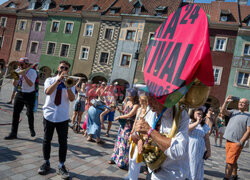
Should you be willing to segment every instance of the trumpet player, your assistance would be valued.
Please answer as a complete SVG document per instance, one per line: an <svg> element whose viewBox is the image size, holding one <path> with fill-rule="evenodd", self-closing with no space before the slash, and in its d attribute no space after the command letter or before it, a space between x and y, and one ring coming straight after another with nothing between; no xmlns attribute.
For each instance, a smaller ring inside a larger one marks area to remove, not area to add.
<svg viewBox="0 0 250 180"><path fill-rule="evenodd" d="M33 112L35 101L35 83L37 76L37 74L35 70L31 68L29 68L30 66L28 58L24 57L25 58L20 58L18 61L20 65L19 79L17 83L17 92L14 101L14 108L13 113L12 124L11 133L7 136L4 138L7 140L16 139L17 137L20 114L22 112L24 105L27 107L27 114L29 126L31 137L34 137L36 134L34 130L34 116Z"/></svg>
<svg viewBox="0 0 250 180"><path fill-rule="evenodd" d="M43 152L44 162L42 166L38 169L38 174L43 175L47 174L50 169L50 160L51 142L53 135L55 128L58 134L59 150L59 164L57 173L64 179L69 179L69 174L64 164L66 160L67 148L68 126L69 120L69 102L74 101L75 97L75 87L73 86L70 88L65 86L63 80L65 76L69 73L70 64L66 61L61 61L58 67L58 75L55 77L47 78L44 84L44 90L46 95L46 99L43 108L43 113L44 121L43 119L44 129Z"/></svg>
<svg viewBox="0 0 250 180"><path fill-rule="evenodd" d="M149 170L151 178L149 179L158 180L166 180L164 179L173 180L178 179L182 180L189 179L190 175L189 165L188 148L188 129L189 117L186 111L183 111L181 114L180 124L175 137L171 138L166 137L161 135L162 133L166 133L170 134L172 127L174 116L176 112L174 107L170 108L166 108L156 100L154 96L148 95L148 104L151 109L147 114L144 120L143 118L136 121L135 130L137 132L144 134L149 138L149 136L152 140L167 157L167 158L163 163L157 170L153 171L150 168ZM142 148L138 143L138 149L140 155Z"/></svg>

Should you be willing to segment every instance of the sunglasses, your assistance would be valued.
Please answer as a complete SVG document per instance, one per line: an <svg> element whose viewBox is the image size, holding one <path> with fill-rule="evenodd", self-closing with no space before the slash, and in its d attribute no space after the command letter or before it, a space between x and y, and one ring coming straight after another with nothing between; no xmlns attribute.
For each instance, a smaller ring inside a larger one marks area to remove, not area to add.
<svg viewBox="0 0 250 180"><path fill-rule="evenodd" d="M64 66L60 66L60 69L63 70L63 68L66 72L69 68Z"/></svg>

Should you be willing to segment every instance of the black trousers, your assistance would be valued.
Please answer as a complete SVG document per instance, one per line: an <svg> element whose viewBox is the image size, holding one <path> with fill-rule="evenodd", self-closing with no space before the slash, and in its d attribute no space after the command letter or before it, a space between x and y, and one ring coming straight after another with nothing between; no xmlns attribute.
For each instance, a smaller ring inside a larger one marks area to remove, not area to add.
<svg viewBox="0 0 250 180"><path fill-rule="evenodd" d="M17 92L14 101L14 109L12 121L12 128L11 133L17 135L18 127L19 123L20 113L22 112L24 105L26 106L27 110L26 114L28 118L29 128L30 130L34 130L34 113L35 97L35 91L30 93Z"/></svg>
<svg viewBox="0 0 250 180"><path fill-rule="evenodd" d="M67 147L68 129L68 124L69 120L57 123L51 122L47 120L44 118L43 122L44 126L44 133L43 148L43 152L44 160L48 160L50 159L51 145L51 141L53 137L54 129L56 129L58 135L59 149L59 162L65 163L64 162L66 161Z"/></svg>

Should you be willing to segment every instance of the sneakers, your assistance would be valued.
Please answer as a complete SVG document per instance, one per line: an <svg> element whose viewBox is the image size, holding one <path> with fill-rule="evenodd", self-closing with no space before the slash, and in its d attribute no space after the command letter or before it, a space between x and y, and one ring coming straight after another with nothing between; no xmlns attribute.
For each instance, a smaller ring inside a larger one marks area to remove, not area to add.
<svg viewBox="0 0 250 180"><path fill-rule="evenodd" d="M58 168L57 174L61 176L62 179L69 179L70 176L69 175L68 171L64 165L60 168Z"/></svg>
<svg viewBox="0 0 250 180"><path fill-rule="evenodd" d="M42 175L46 175L47 173L50 169L50 164L45 162L38 170L38 174Z"/></svg>
<svg viewBox="0 0 250 180"><path fill-rule="evenodd" d="M33 128L32 130L30 130L31 137L35 137L36 135L35 131L34 130Z"/></svg>
<svg viewBox="0 0 250 180"><path fill-rule="evenodd" d="M7 140L10 140L17 139L17 135L11 133L3 139Z"/></svg>

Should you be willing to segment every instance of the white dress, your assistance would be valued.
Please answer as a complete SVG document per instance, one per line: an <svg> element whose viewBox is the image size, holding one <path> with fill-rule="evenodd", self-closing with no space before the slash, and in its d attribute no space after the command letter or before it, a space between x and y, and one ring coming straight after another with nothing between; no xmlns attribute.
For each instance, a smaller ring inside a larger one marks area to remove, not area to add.
<svg viewBox="0 0 250 180"><path fill-rule="evenodd" d="M205 150L205 142L204 137L208 132L210 129L207 124L204 124L202 127L200 124L194 128L190 133L189 131L189 162L190 166L191 178L193 180L199 180L203 179L204 172L203 161L204 161L203 158Z"/></svg>

